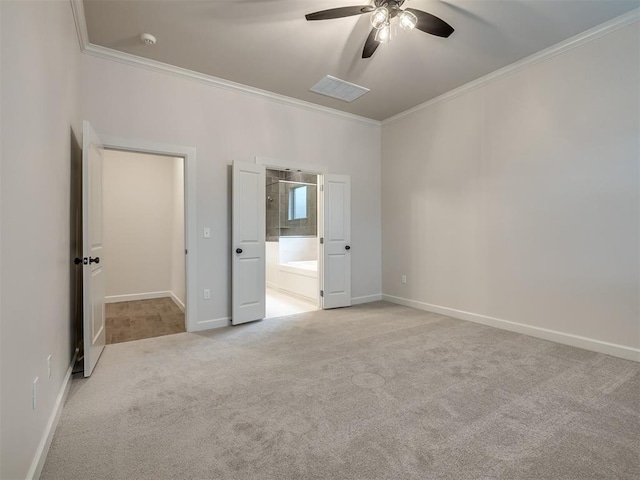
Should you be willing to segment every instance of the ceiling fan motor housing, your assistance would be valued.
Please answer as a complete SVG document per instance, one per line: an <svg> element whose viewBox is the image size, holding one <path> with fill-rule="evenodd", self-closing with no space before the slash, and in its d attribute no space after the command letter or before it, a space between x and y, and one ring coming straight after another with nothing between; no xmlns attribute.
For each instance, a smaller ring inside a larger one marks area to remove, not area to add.
<svg viewBox="0 0 640 480"><path fill-rule="evenodd" d="M390 10L397 9L401 6L402 6L405 1L406 0L375 0L374 4L377 8L385 6Z"/></svg>

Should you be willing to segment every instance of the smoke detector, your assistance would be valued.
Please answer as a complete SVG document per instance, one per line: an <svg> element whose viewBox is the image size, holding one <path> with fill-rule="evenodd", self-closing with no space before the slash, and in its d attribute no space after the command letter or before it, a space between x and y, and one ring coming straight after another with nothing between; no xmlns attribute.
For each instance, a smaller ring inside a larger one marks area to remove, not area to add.
<svg viewBox="0 0 640 480"><path fill-rule="evenodd" d="M143 33L140 37L141 41L147 45L151 46L156 44L156 37L152 35L147 33Z"/></svg>

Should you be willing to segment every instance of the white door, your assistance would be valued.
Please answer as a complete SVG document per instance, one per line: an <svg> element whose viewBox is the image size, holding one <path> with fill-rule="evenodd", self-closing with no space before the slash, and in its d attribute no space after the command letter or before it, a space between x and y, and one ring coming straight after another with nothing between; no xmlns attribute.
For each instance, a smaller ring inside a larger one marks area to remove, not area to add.
<svg viewBox="0 0 640 480"><path fill-rule="evenodd" d="M105 346L105 280L103 250L102 172L103 168L103 145L89 123L85 121L83 125L82 192L83 266L83 313L84 377L90 376Z"/></svg>
<svg viewBox="0 0 640 480"><path fill-rule="evenodd" d="M323 195L323 271L322 277L323 281L323 309L351 306L351 252L350 209L350 177L345 175L325 174L324 178Z"/></svg>
<svg viewBox="0 0 640 480"><path fill-rule="evenodd" d="M265 166L233 161L232 194L232 324L236 325L264 318L266 313L265 288L265 218L266 214L265 205L266 188L265 183Z"/></svg>

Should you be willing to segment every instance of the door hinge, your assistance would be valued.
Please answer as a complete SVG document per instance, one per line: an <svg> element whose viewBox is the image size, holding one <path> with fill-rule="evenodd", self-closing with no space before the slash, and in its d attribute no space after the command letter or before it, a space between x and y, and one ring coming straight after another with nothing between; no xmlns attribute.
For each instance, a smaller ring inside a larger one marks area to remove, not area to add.
<svg viewBox="0 0 640 480"><path fill-rule="evenodd" d="M320 292L320 297L324 297L324 292L322 289Z"/></svg>
<svg viewBox="0 0 640 480"><path fill-rule="evenodd" d="M320 190L321 192L324 191L324 185L320 185Z"/></svg>
<svg viewBox="0 0 640 480"><path fill-rule="evenodd" d="M322 237L320 237L320 244L324 244L324 238Z"/></svg>
<svg viewBox="0 0 640 480"><path fill-rule="evenodd" d="M185 251L185 255L188 254L188 250L186 248Z"/></svg>

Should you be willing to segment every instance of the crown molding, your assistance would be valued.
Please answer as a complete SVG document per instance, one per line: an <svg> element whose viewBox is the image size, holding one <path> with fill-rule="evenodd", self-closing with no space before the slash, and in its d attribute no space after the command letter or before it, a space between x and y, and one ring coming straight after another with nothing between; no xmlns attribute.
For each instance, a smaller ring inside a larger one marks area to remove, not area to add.
<svg viewBox="0 0 640 480"><path fill-rule="evenodd" d="M636 22L640 21L640 7L631 11L552 46L470 82L425 102L386 119L380 123L384 126L438 103L452 99L501 78L519 71L573 49Z"/></svg>
<svg viewBox="0 0 640 480"><path fill-rule="evenodd" d="M293 106L342 118L380 127L380 121L326 107L290 97L198 72L123 52L102 46L90 43L82 0L70 0L77 32L82 53L100 58L173 76L228 90L230 90L268 99L284 105Z"/></svg>
<svg viewBox="0 0 640 480"><path fill-rule="evenodd" d="M380 126L380 121L333 109L290 97L201 73L119 51L89 43L83 53L93 56L173 76L198 82L204 84L268 99L284 105L293 106L371 125Z"/></svg>
<svg viewBox="0 0 640 480"><path fill-rule="evenodd" d="M84 52L86 48L89 43L89 39L84 9L83 0L70 0L73 15L77 33L81 52Z"/></svg>
<svg viewBox="0 0 640 480"><path fill-rule="evenodd" d="M326 107L205 74L90 43L84 10L83 0L70 0L72 8L81 51L89 55L197 82L229 90L237 91L271 100L286 105L293 106L371 125L384 126L438 103L452 99L496 80L573 49L640 20L640 7L552 46L470 82L384 120L380 121Z"/></svg>

